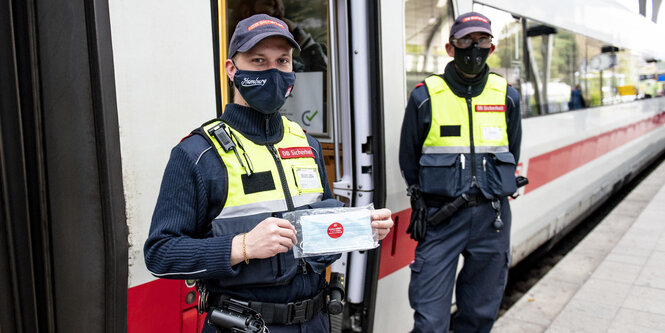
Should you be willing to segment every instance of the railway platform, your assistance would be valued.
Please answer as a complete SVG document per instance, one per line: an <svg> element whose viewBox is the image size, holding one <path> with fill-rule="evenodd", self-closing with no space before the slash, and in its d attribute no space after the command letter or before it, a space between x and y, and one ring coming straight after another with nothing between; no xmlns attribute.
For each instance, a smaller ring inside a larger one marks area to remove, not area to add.
<svg viewBox="0 0 665 333"><path fill-rule="evenodd" d="M646 178L589 233L583 240L560 261L495 323L493 333L520 332L665 332L665 162L661 164Z"/></svg>

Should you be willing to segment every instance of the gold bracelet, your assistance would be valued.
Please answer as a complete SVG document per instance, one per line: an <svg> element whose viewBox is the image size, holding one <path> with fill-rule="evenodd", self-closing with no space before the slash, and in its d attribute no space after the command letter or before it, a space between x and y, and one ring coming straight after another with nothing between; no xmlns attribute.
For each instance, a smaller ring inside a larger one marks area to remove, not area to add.
<svg viewBox="0 0 665 333"><path fill-rule="evenodd" d="M243 233L243 252L244 262L247 264L249 264L249 260L246 253L246 247L245 243L246 235L248 233Z"/></svg>

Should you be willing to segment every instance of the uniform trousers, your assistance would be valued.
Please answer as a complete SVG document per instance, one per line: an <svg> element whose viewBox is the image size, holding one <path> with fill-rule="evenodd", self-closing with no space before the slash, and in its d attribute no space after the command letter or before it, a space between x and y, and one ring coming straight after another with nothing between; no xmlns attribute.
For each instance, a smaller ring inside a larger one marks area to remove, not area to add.
<svg viewBox="0 0 665 333"><path fill-rule="evenodd" d="M496 212L489 201L478 206L462 208L447 221L436 227L428 226L425 239L416 246L414 262L410 265L411 277L409 288L409 302L414 311L414 332L449 332L452 296L454 287L457 308L453 322L453 332L490 332L498 313L506 283L510 257L510 235L511 215L508 199L504 197L501 201L501 216L504 226L498 233L493 224L496 218ZM455 287L455 277L460 253L465 259ZM436 209L431 207L428 212L432 214Z"/></svg>

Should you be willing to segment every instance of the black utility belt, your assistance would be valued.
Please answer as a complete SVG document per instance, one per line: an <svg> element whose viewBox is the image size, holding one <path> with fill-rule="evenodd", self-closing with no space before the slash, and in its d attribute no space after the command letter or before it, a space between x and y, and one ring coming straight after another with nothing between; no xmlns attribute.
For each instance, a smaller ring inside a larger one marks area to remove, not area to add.
<svg viewBox="0 0 665 333"><path fill-rule="evenodd" d="M318 294L311 298L294 302L284 303L274 303L254 301L244 301L227 295L211 293L208 298L208 303L212 308L217 307L222 307L224 301L233 301L241 303L261 314L263 321L267 324L272 324L287 325L303 323L309 321L320 312L326 304L326 294L324 288Z"/></svg>
<svg viewBox="0 0 665 333"><path fill-rule="evenodd" d="M449 203L453 202L456 199L442 196L431 195L433 194L422 193L423 197L427 206L431 208L440 208L444 206ZM474 194L468 194L468 201L464 205L464 207L472 207L487 203L492 201L486 198L482 193L476 193Z"/></svg>

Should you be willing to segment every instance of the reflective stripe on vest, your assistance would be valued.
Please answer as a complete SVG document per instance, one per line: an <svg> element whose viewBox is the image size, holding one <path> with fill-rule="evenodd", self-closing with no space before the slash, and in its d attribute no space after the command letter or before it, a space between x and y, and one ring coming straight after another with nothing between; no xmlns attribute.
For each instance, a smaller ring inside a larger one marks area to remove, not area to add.
<svg viewBox="0 0 665 333"><path fill-rule="evenodd" d="M226 199L222 210L216 219L223 219L246 216L262 213L282 212L288 210L282 182L275 159L277 158L283 169L287 187L295 207L302 206L320 201L323 195L323 189L315 157L319 154L310 147L304 132L297 123L291 122L283 116L284 135L281 141L273 145L279 157L275 157L268 145L259 145L246 138L238 131L226 126L227 133L231 133L239 156L243 164L248 165L243 154L246 154L252 167L253 174L248 177L233 149L225 152L219 143L208 131L221 122L217 121L204 125L203 130L209 137L226 167L228 184Z"/></svg>
<svg viewBox="0 0 665 333"><path fill-rule="evenodd" d="M429 92L432 114L431 126L422 148L422 154L451 154L470 153L471 141L469 127L469 114L466 98L456 96L440 76L434 75L424 79ZM507 81L499 75L490 74L483 92L478 96L471 99L472 103L473 142L476 153L495 153L508 152L508 143L507 126L505 114L507 107L505 103L507 90Z"/></svg>

